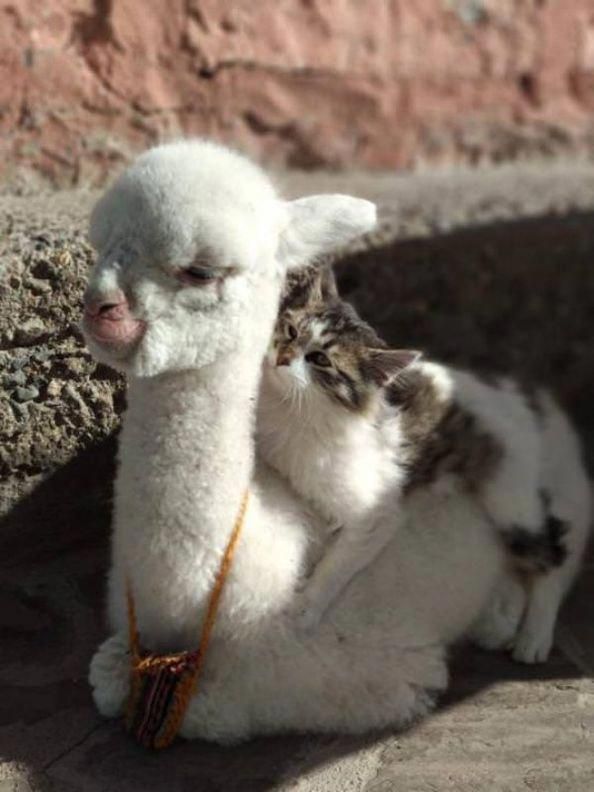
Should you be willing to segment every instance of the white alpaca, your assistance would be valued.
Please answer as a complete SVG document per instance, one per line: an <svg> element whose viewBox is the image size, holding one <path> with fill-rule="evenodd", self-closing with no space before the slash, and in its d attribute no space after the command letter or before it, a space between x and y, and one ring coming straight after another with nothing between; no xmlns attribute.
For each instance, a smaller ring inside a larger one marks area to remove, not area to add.
<svg viewBox="0 0 594 792"><path fill-rule="evenodd" d="M323 524L272 470L254 464L253 421L261 367L276 316L281 285L287 268L298 266L373 226L375 214L371 203L342 196L319 196L288 203L279 200L265 175L247 160L217 145L196 141L161 146L140 157L99 202L91 221L91 240L100 255L86 294L85 333L94 355L128 374L130 385L121 438L114 508L113 560L109 584L109 610L113 635L99 649L91 664L90 680L98 709L107 716L120 713L127 695L129 674L125 578L132 582L142 643L155 652L196 647L208 596L245 489L251 492L245 523L221 605L204 672L184 720L182 735L231 742L257 734L292 730L362 731L390 724L403 725L429 708L432 693L446 687L445 647L464 633L488 603L495 587L502 584L503 560L490 525L469 499L421 491L409 500L410 520L373 564L348 586L320 628L310 636L300 635L284 615L323 532ZM576 520L586 520L587 487L578 459L560 463L579 497L570 504Z"/></svg>

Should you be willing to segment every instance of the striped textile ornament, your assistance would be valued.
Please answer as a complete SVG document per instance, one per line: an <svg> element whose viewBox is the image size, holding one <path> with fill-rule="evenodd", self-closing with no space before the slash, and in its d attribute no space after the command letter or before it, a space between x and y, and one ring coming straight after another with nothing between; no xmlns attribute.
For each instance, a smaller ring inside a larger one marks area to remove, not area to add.
<svg viewBox="0 0 594 792"><path fill-rule="evenodd" d="M132 587L128 580L127 597L131 669L130 690L126 714L126 728L142 746L152 749L166 748L173 742L178 733L191 698L196 690L198 678L202 669L215 622L220 598L228 575L247 509L248 495L246 491L218 572L208 605L198 649L167 655L157 655L141 651Z"/></svg>

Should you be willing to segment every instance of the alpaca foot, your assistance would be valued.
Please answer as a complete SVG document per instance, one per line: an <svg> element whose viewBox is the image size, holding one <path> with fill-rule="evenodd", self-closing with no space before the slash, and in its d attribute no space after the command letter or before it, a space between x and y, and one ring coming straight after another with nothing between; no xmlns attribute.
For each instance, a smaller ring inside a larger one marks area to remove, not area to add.
<svg viewBox="0 0 594 792"><path fill-rule="evenodd" d="M99 712L106 717L116 717L121 714L129 692L130 662L127 641L122 635L117 634L109 638L101 644L91 661L89 673L89 682L92 688L92 695Z"/></svg>
<svg viewBox="0 0 594 792"><path fill-rule="evenodd" d="M190 701L185 714L178 734L185 739L205 739L223 745L232 745L237 744L251 737L248 726L247 719L243 717L238 702L241 698L230 695L224 690L219 690L210 686L207 692L199 685L198 689Z"/></svg>

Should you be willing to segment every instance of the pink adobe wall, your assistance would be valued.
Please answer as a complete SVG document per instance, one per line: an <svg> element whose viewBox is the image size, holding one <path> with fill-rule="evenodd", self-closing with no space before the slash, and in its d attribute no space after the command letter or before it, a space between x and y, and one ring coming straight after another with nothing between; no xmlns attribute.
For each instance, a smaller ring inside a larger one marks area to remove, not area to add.
<svg viewBox="0 0 594 792"><path fill-rule="evenodd" d="M108 169L138 149L166 137L183 133L206 134L234 143L267 162L305 167L409 168L423 162L501 160L530 155L594 151L594 2L590 0L235 0L14 0L0 4L0 140L3 172L8 176L17 165L32 167L64 183L100 179Z"/></svg>

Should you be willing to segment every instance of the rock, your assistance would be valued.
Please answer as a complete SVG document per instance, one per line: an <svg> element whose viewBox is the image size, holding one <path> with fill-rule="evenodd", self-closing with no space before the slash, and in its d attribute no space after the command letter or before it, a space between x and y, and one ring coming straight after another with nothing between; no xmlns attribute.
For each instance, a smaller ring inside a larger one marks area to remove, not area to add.
<svg viewBox="0 0 594 792"><path fill-rule="evenodd" d="M36 318L32 318L19 326L15 334L14 340L17 344L26 345L30 345L35 343L43 337L47 335L47 330L42 320Z"/></svg>
<svg viewBox="0 0 594 792"><path fill-rule="evenodd" d="M24 386L26 383L26 376L24 372L20 368L6 377L6 382L8 386L13 385L19 385Z"/></svg>
<svg viewBox="0 0 594 792"><path fill-rule="evenodd" d="M73 382L67 382L63 390L65 396L72 400L80 409L88 411L88 409L85 403Z"/></svg>
<svg viewBox="0 0 594 792"><path fill-rule="evenodd" d="M27 364L29 359L27 356L15 354L11 359L11 367L15 370L19 370L23 368Z"/></svg>
<svg viewBox="0 0 594 792"><path fill-rule="evenodd" d="M51 292L52 288L50 284L45 280L38 279L34 278L30 278L27 283L27 286L31 289L33 293L40 294Z"/></svg>
<svg viewBox="0 0 594 792"><path fill-rule="evenodd" d="M52 379L48 384L47 389L47 396L53 398L58 397L61 393L64 386L64 382L56 379Z"/></svg>
<svg viewBox="0 0 594 792"><path fill-rule="evenodd" d="M23 404L13 401L12 406L16 416L20 420L26 420L29 415L28 404L26 403ZM7 461L8 469L14 469L15 465L14 463L15 461L13 457L7 454Z"/></svg>
<svg viewBox="0 0 594 792"><path fill-rule="evenodd" d="M64 365L71 373L75 375L79 375L88 370L89 366L92 365L89 358L85 356L86 357L74 357L68 358L63 361Z"/></svg>
<svg viewBox="0 0 594 792"><path fill-rule="evenodd" d="M39 395L39 391L36 387L32 386L26 387L18 386L14 392L14 397L20 402L25 402L30 401L36 399Z"/></svg>

